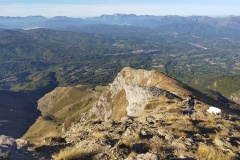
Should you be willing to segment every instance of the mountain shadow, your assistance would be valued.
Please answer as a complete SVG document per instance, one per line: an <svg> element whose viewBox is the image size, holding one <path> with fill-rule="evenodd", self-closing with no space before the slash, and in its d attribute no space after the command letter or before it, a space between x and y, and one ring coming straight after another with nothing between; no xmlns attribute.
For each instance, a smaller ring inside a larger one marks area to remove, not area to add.
<svg viewBox="0 0 240 160"><path fill-rule="evenodd" d="M44 95L52 90L57 87L58 84L55 78L53 73L51 76L51 82L47 85L43 87L40 87L33 91L18 91L0 90L0 135L2 134L13 137L14 138L20 138L36 120L39 116L40 112L37 108L37 101Z"/></svg>

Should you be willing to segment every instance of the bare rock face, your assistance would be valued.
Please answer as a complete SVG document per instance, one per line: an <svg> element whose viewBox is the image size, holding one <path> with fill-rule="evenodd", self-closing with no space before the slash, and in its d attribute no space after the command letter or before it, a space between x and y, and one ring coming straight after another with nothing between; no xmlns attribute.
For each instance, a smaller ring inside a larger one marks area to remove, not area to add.
<svg viewBox="0 0 240 160"><path fill-rule="evenodd" d="M127 115L130 116L135 116L142 112L144 109L145 103L146 105L147 100L151 99L153 97L151 93L146 89L138 86L134 87L135 86L130 86L126 85L125 87L124 85L124 90L126 91L126 95L128 103L127 110Z"/></svg>
<svg viewBox="0 0 240 160"><path fill-rule="evenodd" d="M130 116L136 116L143 112L147 104L152 100L158 98L165 97L168 99L175 99L173 98L181 99L180 96L185 97L188 95L188 91L179 86L179 82L178 82L162 73L154 71L149 71L140 69L138 70L126 67L119 73L113 82L109 86L107 90L103 93L99 99L98 103L90 110L90 116L97 115L95 116L104 115L104 120L113 119L119 119L125 115Z"/></svg>
<svg viewBox="0 0 240 160"><path fill-rule="evenodd" d="M177 89L177 82L172 79L161 73L154 71L141 70L137 70L130 68L126 67L117 76L112 84L110 84L110 89L112 96L116 95L119 91L124 90L126 94L126 98L128 102L128 104L126 108L128 117L129 116L135 116L142 112L143 111L145 106L149 100L153 98L154 97L163 96L165 95L158 95L158 93L162 93L155 90L153 90L153 86L157 89L167 89L175 93L182 93L182 88L181 91ZM169 87L164 87L166 83L170 83L173 88Z"/></svg>

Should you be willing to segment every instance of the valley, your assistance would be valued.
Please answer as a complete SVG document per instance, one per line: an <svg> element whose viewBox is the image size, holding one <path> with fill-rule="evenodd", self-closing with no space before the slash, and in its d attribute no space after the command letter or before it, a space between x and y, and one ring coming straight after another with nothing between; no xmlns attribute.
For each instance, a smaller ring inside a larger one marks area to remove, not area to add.
<svg viewBox="0 0 240 160"><path fill-rule="evenodd" d="M36 109L37 105L37 95L34 94L29 92L24 92L4 91L0 91L0 132L1 136L3 134L11 136L15 138L20 138L29 128L34 122L35 124L36 118L40 115L40 111Z"/></svg>
<svg viewBox="0 0 240 160"><path fill-rule="evenodd" d="M23 159L57 158L75 148L84 147L81 158L102 158L111 159L139 157L150 152L155 154L150 156L161 155L165 158L191 157L196 159L204 157L200 150L204 147L215 152L217 148L221 148L219 155L225 158L233 159L239 156L239 148L236 144L240 143L239 137L240 93L240 42L239 17L229 17L219 18L196 16L183 17L177 16L142 16L118 14L83 19L64 17L57 17L49 18L38 16L11 18L13 17L0 17L0 134L23 139L23 147L10 153L14 158L15 153L26 152L26 155L21 155ZM198 100L195 118L182 115L181 109L183 102L191 94ZM209 106L218 106L224 113L220 117L213 117L206 112ZM162 147L162 152L148 142L156 140ZM94 147L103 147L103 150L88 151L91 147L88 143ZM225 135L229 135L230 139L223 139ZM145 151L139 150L139 146L145 148ZM190 153L191 148L197 155ZM189 126L183 129L186 122ZM202 144L209 144L210 148ZM178 152L172 153L175 148ZM168 145L163 147L164 142ZM186 138L183 142L182 137Z"/></svg>

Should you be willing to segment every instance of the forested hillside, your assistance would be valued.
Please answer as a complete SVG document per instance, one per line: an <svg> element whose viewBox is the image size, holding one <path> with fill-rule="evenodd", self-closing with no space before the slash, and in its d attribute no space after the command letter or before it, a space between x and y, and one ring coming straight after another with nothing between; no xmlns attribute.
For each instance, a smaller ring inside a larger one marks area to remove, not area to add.
<svg viewBox="0 0 240 160"><path fill-rule="evenodd" d="M212 87L215 80L219 82L226 81L226 77L238 77L240 68L240 52L239 23L239 17L233 17L217 18L194 16L190 17L168 16L141 16L116 14L114 15L104 15L100 17L81 19L74 19L66 17L57 17L50 19L43 17L31 17L19 18L1 17L2 21L6 24L4 28L14 28L9 26L14 25L16 29L0 29L0 88L8 90L34 90L56 85L63 86L82 84L98 85L99 84L108 84L124 66L128 66L136 68L155 69L164 72L173 77L207 93L212 94L211 90L218 92L228 98L233 94L239 93L239 86L230 82L233 89L227 89L228 85L218 85L218 87ZM46 28L31 29L35 26ZM25 22L23 25L17 25L21 22Z"/></svg>

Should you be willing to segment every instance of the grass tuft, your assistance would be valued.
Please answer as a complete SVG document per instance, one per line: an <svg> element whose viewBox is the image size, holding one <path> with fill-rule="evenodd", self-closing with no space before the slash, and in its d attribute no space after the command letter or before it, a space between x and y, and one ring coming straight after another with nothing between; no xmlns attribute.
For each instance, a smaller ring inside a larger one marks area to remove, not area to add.
<svg viewBox="0 0 240 160"><path fill-rule="evenodd" d="M92 135L93 138L96 139L101 139L106 138L106 135L104 133L100 132L93 132Z"/></svg>
<svg viewBox="0 0 240 160"><path fill-rule="evenodd" d="M212 146L200 145L198 148L197 153L198 155L207 160L234 160L235 158L235 156L231 154L228 154L224 153L221 151Z"/></svg>
<svg viewBox="0 0 240 160"><path fill-rule="evenodd" d="M123 144L131 148L134 144L139 142L140 140L139 134L137 133L132 134L134 135L130 135L124 138L122 141Z"/></svg>
<svg viewBox="0 0 240 160"><path fill-rule="evenodd" d="M64 160L81 159L93 159L91 158L99 152L99 147L95 146L89 147L90 148L85 148L78 146L79 147L73 146L69 147L68 147L62 150L58 153L53 155L52 158L55 160Z"/></svg>

